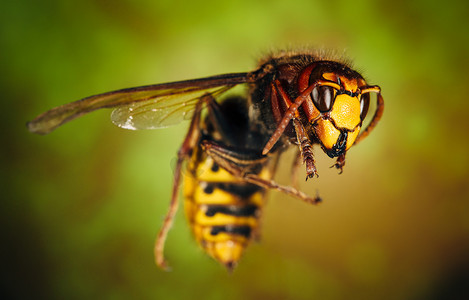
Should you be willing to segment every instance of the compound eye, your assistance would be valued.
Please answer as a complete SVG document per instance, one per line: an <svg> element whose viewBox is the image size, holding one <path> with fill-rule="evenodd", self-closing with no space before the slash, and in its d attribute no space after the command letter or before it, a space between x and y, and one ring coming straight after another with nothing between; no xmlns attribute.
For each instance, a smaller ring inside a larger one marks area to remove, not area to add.
<svg viewBox="0 0 469 300"><path fill-rule="evenodd" d="M331 110L333 102L335 98L336 90L330 86L322 85L323 86L318 86L314 88L311 94L313 101L314 104L319 111L323 113Z"/></svg>
<svg viewBox="0 0 469 300"><path fill-rule="evenodd" d="M362 121L364 120L367 114L369 108L370 98L370 94L368 93L364 93L366 94L362 94L360 98L360 117Z"/></svg>

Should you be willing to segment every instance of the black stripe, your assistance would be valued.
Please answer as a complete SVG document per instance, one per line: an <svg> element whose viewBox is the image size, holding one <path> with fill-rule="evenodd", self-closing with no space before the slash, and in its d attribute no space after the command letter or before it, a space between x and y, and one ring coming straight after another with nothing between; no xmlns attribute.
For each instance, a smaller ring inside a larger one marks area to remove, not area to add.
<svg viewBox="0 0 469 300"><path fill-rule="evenodd" d="M251 184L243 183L242 184L236 183L230 183L212 182L211 184L216 188L220 189L234 195L239 196L239 197L244 199L248 198L257 192L263 190L263 188L259 186Z"/></svg>
<svg viewBox="0 0 469 300"><path fill-rule="evenodd" d="M211 230L211 235L216 235L222 232L229 233L227 234L240 235L249 238L251 235L251 227L246 225L240 226L228 225L224 225L226 226L213 226Z"/></svg>
<svg viewBox="0 0 469 300"><path fill-rule="evenodd" d="M221 213L227 215L239 217L244 217L255 216L258 209L259 208L255 205L252 204L248 205L243 205L239 206L233 205L209 205L205 213L206 216L211 217L218 213Z"/></svg>

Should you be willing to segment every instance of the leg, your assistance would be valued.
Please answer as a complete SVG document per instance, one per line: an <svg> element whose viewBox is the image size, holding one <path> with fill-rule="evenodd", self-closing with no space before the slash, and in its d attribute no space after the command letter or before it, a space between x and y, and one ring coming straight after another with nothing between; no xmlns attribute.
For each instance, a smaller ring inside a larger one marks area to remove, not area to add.
<svg viewBox="0 0 469 300"><path fill-rule="evenodd" d="M187 134L178 152L178 158L175 170L171 201L168 211L163 222L163 225L159 232L155 243L154 252L156 264L161 268L168 271L169 269L164 257L164 247L168 232L171 227L178 208L178 201L179 187L181 176L181 171L184 160L188 158L192 150L197 144L200 138L200 131L199 129L201 110L206 97L212 98L210 94L200 99L196 106L194 114Z"/></svg>
<svg viewBox="0 0 469 300"><path fill-rule="evenodd" d="M306 194L290 186L284 186L279 184L272 180L266 180L261 178L254 174L245 174L242 178L248 182L252 183L265 188L274 189L287 194L291 196L295 197L307 203L312 204L318 204L321 202L321 198L318 197L312 198Z"/></svg>
<svg viewBox="0 0 469 300"><path fill-rule="evenodd" d="M338 169L339 170L339 174L342 174L344 165L345 165L345 153L341 155L337 158L337 159L336 163L332 166L330 167L332 168L334 167Z"/></svg>
<svg viewBox="0 0 469 300"><path fill-rule="evenodd" d="M298 109L308 97L312 91L316 86L326 83L322 80L318 80L313 84L303 91L294 101L290 101L292 104L288 108L279 124L267 143L264 147L262 154L264 155L268 153L279 139L283 133L286 128L288 124L294 117L298 116ZM285 95L281 97L287 97L287 95L282 89L280 84L277 84L277 88L279 89L279 93ZM289 102L285 100L287 103Z"/></svg>
<svg viewBox="0 0 469 300"><path fill-rule="evenodd" d="M312 198L306 194L290 186L284 186L279 184L272 180L268 180L261 178L254 172L266 166L267 161L267 157L254 152L248 153L246 152L239 154L240 152L229 149L224 146L211 141L204 140L202 143L202 147L207 154L219 165L225 169L234 176L251 183L267 189L275 189L306 202L312 204L318 204L321 200L318 198Z"/></svg>
<svg viewBox="0 0 469 300"><path fill-rule="evenodd" d="M288 108L276 131L272 136L262 152L266 154L275 143L281 135L290 121L292 120L297 137L297 141L299 145L301 154L303 158L303 163L305 163L307 175L306 179L314 177L314 175L318 176L312 151L312 148L310 139L307 135L303 125L299 120L298 107L303 103L306 98L307 94L302 93L294 102L291 101L288 95L278 80L276 80L272 85L273 96L272 99L276 99L278 105L283 105ZM274 113L280 114L280 111L273 110ZM319 83L317 83L312 86L316 86ZM276 137L272 143L274 137Z"/></svg>
<svg viewBox="0 0 469 300"><path fill-rule="evenodd" d="M298 119L294 118L293 122L297 136L298 144L299 142L299 147L303 160L306 165L306 169L307 175L306 179L314 177L314 175L318 176L313 155L311 142L307 135L303 126Z"/></svg>

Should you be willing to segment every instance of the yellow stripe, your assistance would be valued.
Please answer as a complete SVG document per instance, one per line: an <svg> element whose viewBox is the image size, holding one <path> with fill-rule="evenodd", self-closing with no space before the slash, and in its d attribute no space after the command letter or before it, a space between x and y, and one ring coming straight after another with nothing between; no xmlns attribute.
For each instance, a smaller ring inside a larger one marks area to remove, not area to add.
<svg viewBox="0 0 469 300"><path fill-rule="evenodd" d="M204 191L208 184L215 183L249 184L244 181L233 176L220 166L216 172L212 171L214 163L212 159L201 152L200 148L196 148L184 174L184 188L185 208L186 216L197 241L207 254L222 264L235 263L239 260L243 252L255 234L259 227L259 216L242 217L226 215L222 213L217 213L213 216L206 216L207 207L211 205L227 205L254 204L261 208L263 208L266 190L262 189L254 193L247 198L241 199L238 195L234 195L229 192L216 188L216 184L214 184L214 188L210 194ZM251 229L251 237L247 238L243 235L220 232L215 235L211 234L212 226L224 226L226 225L238 225L249 226ZM271 170L265 167L258 176L265 179L270 179L272 174Z"/></svg>
<svg viewBox="0 0 469 300"><path fill-rule="evenodd" d="M253 227L257 226L258 222L256 217L243 217L226 215L221 213L218 213L213 216L206 216L205 212L207 208L203 206L198 210L194 210L195 213L194 218L194 222L203 226L211 226L234 225L247 225Z"/></svg>
<svg viewBox="0 0 469 300"><path fill-rule="evenodd" d="M195 170L195 177L202 181L213 182L241 182L241 180L237 179L224 169L219 167L217 172L212 172L212 168L214 164L213 160L208 156L205 161L199 164L198 165Z"/></svg>
<svg viewBox="0 0 469 300"><path fill-rule="evenodd" d="M248 239L245 237L241 235L237 235L229 234L225 232L221 232L216 235L212 235L211 232L211 227L205 227L197 225L195 225L194 228L194 232L198 232L197 237L200 243L201 242L211 242L209 243L224 242L230 240L234 241L234 240L241 243L247 243Z"/></svg>

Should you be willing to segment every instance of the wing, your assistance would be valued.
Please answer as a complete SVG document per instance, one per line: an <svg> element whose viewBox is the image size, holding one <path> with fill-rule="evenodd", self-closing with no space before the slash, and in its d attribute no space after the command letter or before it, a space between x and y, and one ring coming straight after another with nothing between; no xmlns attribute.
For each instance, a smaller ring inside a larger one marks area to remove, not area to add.
<svg viewBox="0 0 469 300"><path fill-rule="evenodd" d="M199 98L205 94L210 93L218 96L225 92L235 85L254 81L249 73L232 73L198 79L152 85L123 89L92 96L54 108L38 116L27 124L29 131L39 134L47 134L63 124L92 111L103 108L116 108L111 117L114 124L127 129L141 129L160 128L175 124L184 119L190 117Z"/></svg>
<svg viewBox="0 0 469 300"><path fill-rule="evenodd" d="M219 97L222 94L233 87L235 85L228 85L209 89L181 92L176 94L164 95L144 101L136 102L126 105L117 107L111 114L111 119L114 124L122 128L133 130L146 129L154 129L166 127L177 124L183 120L191 119L196 105L201 97L209 93L215 98Z"/></svg>

